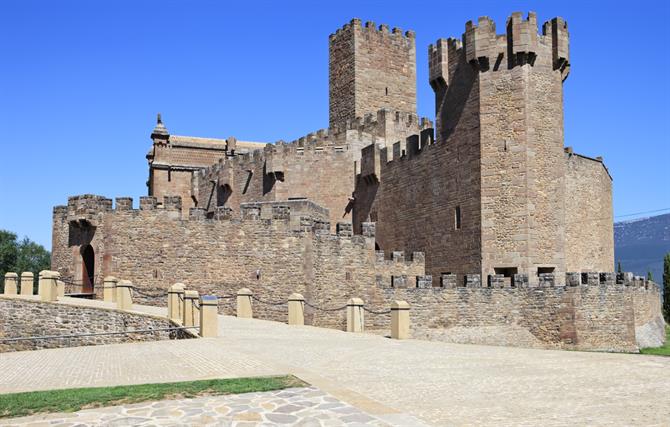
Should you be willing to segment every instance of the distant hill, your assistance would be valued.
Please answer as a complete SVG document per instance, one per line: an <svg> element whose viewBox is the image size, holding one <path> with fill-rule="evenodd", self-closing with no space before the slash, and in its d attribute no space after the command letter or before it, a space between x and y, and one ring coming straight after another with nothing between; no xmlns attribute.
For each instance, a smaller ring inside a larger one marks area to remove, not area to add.
<svg viewBox="0 0 670 427"><path fill-rule="evenodd" d="M638 275L646 276L647 271L651 271L656 282L662 283L663 256L670 251L670 213L646 218L620 222L614 224L615 261L621 261L624 271L632 271Z"/></svg>

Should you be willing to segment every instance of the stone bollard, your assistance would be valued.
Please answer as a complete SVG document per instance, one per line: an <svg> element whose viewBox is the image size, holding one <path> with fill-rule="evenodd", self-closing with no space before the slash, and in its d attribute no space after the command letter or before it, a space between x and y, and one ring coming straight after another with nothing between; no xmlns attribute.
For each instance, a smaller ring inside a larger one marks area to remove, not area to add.
<svg viewBox="0 0 670 427"><path fill-rule="evenodd" d="M4 295L17 295L17 290L18 274L11 272L6 272L4 278Z"/></svg>
<svg viewBox="0 0 670 427"><path fill-rule="evenodd" d="M304 303L305 299L300 293L294 293L289 296L288 303L288 325L304 325Z"/></svg>
<svg viewBox="0 0 670 427"><path fill-rule="evenodd" d="M20 295L34 295L34 274L31 272L24 272L21 274L20 289Z"/></svg>
<svg viewBox="0 0 670 427"><path fill-rule="evenodd" d="M40 271L38 279L38 292L41 301L49 302L56 301L58 294L57 281L60 277L60 274L56 272L47 270L42 270L44 271Z"/></svg>
<svg viewBox="0 0 670 427"><path fill-rule="evenodd" d="M184 297L184 284L180 283L176 283L169 288L168 293L168 318L175 322L181 323L183 320L183 306L184 306L182 302Z"/></svg>
<svg viewBox="0 0 670 427"><path fill-rule="evenodd" d="M207 295L200 297L200 317L199 321L200 327L200 331L199 335L202 337L214 337L218 336L218 297L211 295Z"/></svg>
<svg viewBox="0 0 670 427"><path fill-rule="evenodd" d="M132 283L128 280L119 280L116 285L116 305L117 309L122 310L132 310Z"/></svg>
<svg viewBox="0 0 670 427"><path fill-rule="evenodd" d="M409 304L405 301L394 301L391 305L391 337L394 339L405 339L409 338L410 322L409 312L410 308Z"/></svg>
<svg viewBox="0 0 670 427"><path fill-rule="evenodd" d="M60 298L64 297L65 295L65 285L63 281L61 280L56 280L57 288L57 297Z"/></svg>
<svg viewBox="0 0 670 427"><path fill-rule="evenodd" d="M236 316L239 318L253 318L252 303L252 292L247 288L241 288L237 293L237 307Z"/></svg>
<svg viewBox="0 0 670 427"><path fill-rule="evenodd" d="M347 332L364 332L364 303L362 299L358 298L351 298L347 303Z"/></svg>
<svg viewBox="0 0 670 427"><path fill-rule="evenodd" d="M183 321L182 323L184 327L191 327L199 325L199 316L200 318L199 309L197 303L199 299L199 295L198 291L192 290L185 290L184 294L183 317Z"/></svg>
<svg viewBox="0 0 670 427"><path fill-rule="evenodd" d="M104 277L103 286L103 300L106 302L116 302L116 290L117 284L119 280L115 277L111 276Z"/></svg>

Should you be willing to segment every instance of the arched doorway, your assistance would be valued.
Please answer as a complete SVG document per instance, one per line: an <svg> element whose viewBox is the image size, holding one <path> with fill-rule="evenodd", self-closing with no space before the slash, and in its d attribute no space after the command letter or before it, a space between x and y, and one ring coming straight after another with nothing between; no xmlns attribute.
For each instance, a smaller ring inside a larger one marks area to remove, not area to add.
<svg viewBox="0 0 670 427"><path fill-rule="evenodd" d="M95 256L94 251L91 245L87 245L82 248L81 254L82 256L82 288L81 293L93 293L95 270Z"/></svg>

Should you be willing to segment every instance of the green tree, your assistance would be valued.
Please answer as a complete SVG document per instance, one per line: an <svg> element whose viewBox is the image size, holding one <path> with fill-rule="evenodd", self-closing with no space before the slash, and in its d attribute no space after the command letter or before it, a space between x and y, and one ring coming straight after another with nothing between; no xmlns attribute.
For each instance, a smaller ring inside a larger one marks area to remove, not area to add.
<svg viewBox="0 0 670 427"><path fill-rule="evenodd" d="M0 230L0 276L2 279L2 290L4 293L4 274L7 272L15 272L19 274L23 272L32 272L37 280L39 271L49 269L50 267L50 252L40 245L27 238L27 237L18 242L16 234L5 230Z"/></svg>
<svg viewBox="0 0 670 427"><path fill-rule="evenodd" d="M651 272L651 271L648 270L647 276L647 280L649 281L653 281L653 276Z"/></svg>
<svg viewBox="0 0 670 427"><path fill-rule="evenodd" d="M622 267L621 261L618 261L617 269L617 273L621 273L623 272Z"/></svg>
<svg viewBox="0 0 670 427"><path fill-rule="evenodd" d="M663 282L664 286L663 293L663 310L666 322L670 323L670 252L665 255L664 259L663 276Z"/></svg>

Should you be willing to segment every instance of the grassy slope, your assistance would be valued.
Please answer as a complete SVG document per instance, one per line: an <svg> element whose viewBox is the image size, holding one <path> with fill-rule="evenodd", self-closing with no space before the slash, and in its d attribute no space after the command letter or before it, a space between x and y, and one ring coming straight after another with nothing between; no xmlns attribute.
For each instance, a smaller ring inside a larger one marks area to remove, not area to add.
<svg viewBox="0 0 670 427"><path fill-rule="evenodd" d="M640 354L658 355L665 356L670 356L670 326L666 326L666 341L664 345L660 347L650 348L644 348L640 350Z"/></svg>
<svg viewBox="0 0 670 427"><path fill-rule="evenodd" d="M0 417L13 417L24 416L37 413L58 412L74 412L85 408L89 408L177 398L188 398L206 395L216 395L277 390L292 387L306 386L304 382L293 376L280 376L276 377L263 377L207 380L171 383L134 385L126 386L69 389L7 394L0 395Z"/></svg>

